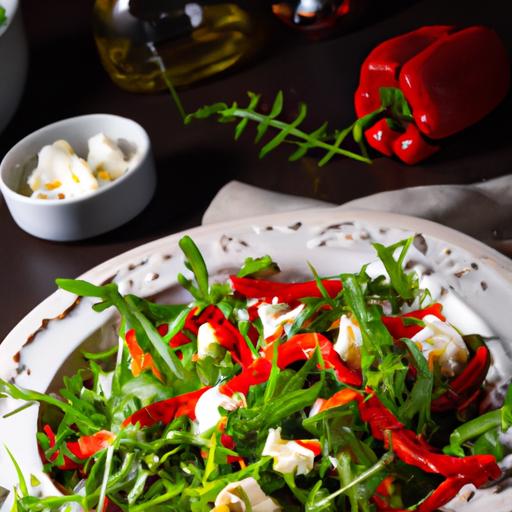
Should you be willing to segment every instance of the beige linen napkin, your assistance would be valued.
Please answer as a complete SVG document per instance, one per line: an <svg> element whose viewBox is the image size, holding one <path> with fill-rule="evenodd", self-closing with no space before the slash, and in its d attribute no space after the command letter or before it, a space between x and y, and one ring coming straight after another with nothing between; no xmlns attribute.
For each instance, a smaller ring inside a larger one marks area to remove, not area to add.
<svg viewBox="0 0 512 512"><path fill-rule="evenodd" d="M484 182L470 185L447 185L414 187L379 193L354 200L339 206L313 199L283 194L265 190L236 181L231 181L220 189L203 216L203 225L238 218L310 208L333 207L339 209L360 209L393 212L428 219L461 231L495 248L512 257L512 174Z"/></svg>

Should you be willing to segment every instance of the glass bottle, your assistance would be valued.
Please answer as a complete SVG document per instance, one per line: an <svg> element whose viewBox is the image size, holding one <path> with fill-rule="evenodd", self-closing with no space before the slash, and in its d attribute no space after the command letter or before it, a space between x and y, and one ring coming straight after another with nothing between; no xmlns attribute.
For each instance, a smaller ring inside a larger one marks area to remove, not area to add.
<svg viewBox="0 0 512 512"><path fill-rule="evenodd" d="M267 3L253 0L96 0L93 14L95 39L103 65L114 82L122 88L134 92L152 92L166 89L165 72L175 86L187 86L217 74L249 60L262 46L265 40L264 11L269 8Z"/></svg>
<svg viewBox="0 0 512 512"><path fill-rule="evenodd" d="M321 39L341 30L352 29L369 11L371 0L274 0L272 8L274 15L287 25L302 32L310 39Z"/></svg>

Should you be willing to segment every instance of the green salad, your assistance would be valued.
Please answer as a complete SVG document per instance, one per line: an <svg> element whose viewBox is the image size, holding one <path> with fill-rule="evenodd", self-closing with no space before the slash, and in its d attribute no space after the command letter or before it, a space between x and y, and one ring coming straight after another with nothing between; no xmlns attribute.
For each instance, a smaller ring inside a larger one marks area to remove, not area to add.
<svg viewBox="0 0 512 512"><path fill-rule="evenodd" d="M0 380L0 396L41 404L38 442L45 469L62 492L61 496L30 496L28 478L10 453L19 478L12 511L213 511L217 512L328 511L434 511L451 501L467 483L479 488L501 477L499 462L507 453L499 438L512 424L512 391L508 392L501 409L482 412L479 406L484 394L483 386L492 358L484 339L476 333L464 333L444 317L442 305L433 301L428 291L420 288L417 273L403 269L411 238L388 247L373 244L386 273L372 279L364 265L359 273L320 277L312 266L310 281L290 283L278 281L279 266L268 256L248 258L238 273L222 283L211 282L203 257L191 238L185 236L180 242L188 271L176 277L193 298L190 304L157 304L133 295L121 296L115 283L98 286L83 281L59 279L57 285L80 296L97 297L96 312L115 306L120 314L119 345L101 353L83 353L86 368L64 380L59 396L40 394Z"/></svg>

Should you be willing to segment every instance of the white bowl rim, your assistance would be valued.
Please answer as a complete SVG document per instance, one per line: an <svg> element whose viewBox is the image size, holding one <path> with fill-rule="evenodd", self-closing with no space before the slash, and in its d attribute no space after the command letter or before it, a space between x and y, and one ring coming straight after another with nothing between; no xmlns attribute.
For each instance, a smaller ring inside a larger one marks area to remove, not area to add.
<svg viewBox="0 0 512 512"><path fill-rule="evenodd" d="M141 166L146 158L150 150L151 144L149 136L145 128L133 119L113 114L103 113L94 113L66 118L44 126L25 136L9 149L0 163L0 189L4 195L17 202L33 205L37 204L43 208L48 207L56 207L56 205L66 205L88 201L101 195L112 191L115 187L119 187L132 173L137 171ZM63 199L52 199L40 200L25 196L13 190L4 182L4 172L6 165L6 161L13 151L28 141L39 137L49 129L58 128L64 126L70 122L86 119L103 118L119 119L123 122L131 123L137 127L141 132L142 138L142 146L137 148L140 153L140 158L138 163L129 169L121 176L109 184L109 185L78 197Z"/></svg>
<svg viewBox="0 0 512 512"><path fill-rule="evenodd" d="M9 15L4 26L0 26L0 37L1 37L6 33L9 28L19 9L19 4L20 4L19 0L11 0L13 6L11 11L8 13ZM4 2L2 2L2 6L5 7Z"/></svg>

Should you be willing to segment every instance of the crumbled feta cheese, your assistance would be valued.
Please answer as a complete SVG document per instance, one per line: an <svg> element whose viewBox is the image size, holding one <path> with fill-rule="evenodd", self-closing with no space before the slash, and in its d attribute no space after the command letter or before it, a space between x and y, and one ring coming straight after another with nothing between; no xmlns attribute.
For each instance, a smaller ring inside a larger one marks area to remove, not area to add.
<svg viewBox="0 0 512 512"><path fill-rule="evenodd" d="M199 327L197 337L197 353L199 359L203 359L209 356L215 358L219 353L220 344L214 328L208 321Z"/></svg>
<svg viewBox="0 0 512 512"><path fill-rule="evenodd" d="M77 156L69 144L65 140L60 140L51 145L44 146L38 154L38 163L28 179L28 183L33 192L31 198L53 199L76 197L93 191L98 188L98 182L84 160Z"/></svg>
<svg viewBox="0 0 512 512"><path fill-rule="evenodd" d="M286 440L281 439L281 428L274 429L270 428L268 434L262 454L264 456L270 456L274 457L274 462L273 469L283 474L296 472L299 475L304 475L310 472L313 468L315 455L313 451L301 445L294 441Z"/></svg>
<svg viewBox="0 0 512 512"><path fill-rule="evenodd" d="M333 348L348 365L353 368L360 369L361 367L361 353L360 348L362 344L362 336L360 328L356 320L346 315L342 315L340 319L339 331L338 336Z"/></svg>
<svg viewBox="0 0 512 512"><path fill-rule="evenodd" d="M89 139L88 144L89 151L87 161L90 168L95 172L99 174L103 171L109 174L109 179L117 179L125 173L129 165L125 158L123 153L116 143L102 133L99 133Z"/></svg>
<svg viewBox="0 0 512 512"><path fill-rule="evenodd" d="M425 327L415 335L413 336L412 340L421 347L422 352L429 362L438 361L442 374L448 377L452 377L458 373L463 365L468 360L469 352L464 341L459 333L448 323L444 322L434 315L428 315L423 318Z"/></svg>
<svg viewBox="0 0 512 512"><path fill-rule="evenodd" d="M202 433L216 426L222 417L219 411L219 406L228 411L232 411L240 407L241 403L237 397L231 397L220 392L219 387L216 386L203 393L197 402L195 408L196 423L195 426L195 433Z"/></svg>
<svg viewBox="0 0 512 512"><path fill-rule="evenodd" d="M304 304L302 304L293 309L292 309L286 304L281 303L271 304L263 303L258 306L258 315L262 322L264 339L266 339L272 336L277 332L279 328L293 323L304 308Z"/></svg>
<svg viewBox="0 0 512 512"><path fill-rule="evenodd" d="M225 488L220 491L215 501L215 507L212 511L233 512L244 512L248 511L257 512L278 512L283 509L274 500L265 494L256 480L252 476L242 480L228 484Z"/></svg>
<svg viewBox="0 0 512 512"><path fill-rule="evenodd" d="M129 166L129 162L125 160L122 152L118 146L101 133L89 139L89 147L88 162L79 157L67 141L59 140L50 145L46 145L39 151L37 165L28 178L28 184L32 191L31 198L42 199L64 199L78 197L95 191L125 173Z"/></svg>

